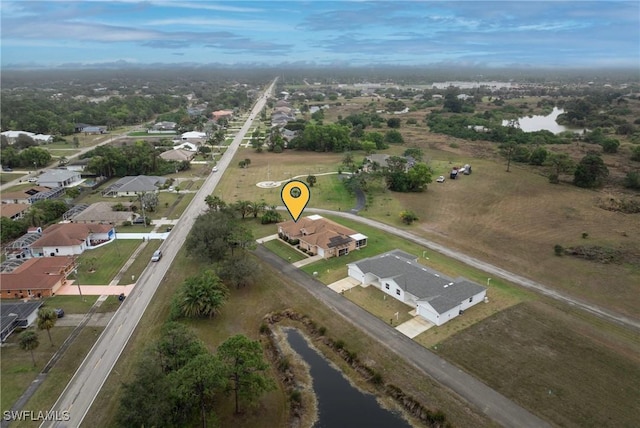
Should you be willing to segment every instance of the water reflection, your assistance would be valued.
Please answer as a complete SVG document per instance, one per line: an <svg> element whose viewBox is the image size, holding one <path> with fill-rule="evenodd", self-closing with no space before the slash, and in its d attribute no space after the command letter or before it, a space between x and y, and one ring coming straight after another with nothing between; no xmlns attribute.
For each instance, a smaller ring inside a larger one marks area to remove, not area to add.
<svg viewBox="0 0 640 428"><path fill-rule="evenodd" d="M564 110L554 107L552 112L548 116L537 115L518 118L519 128L526 132L531 132L543 130L547 130L555 134L558 134L565 131L580 132L582 130L567 127L557 123L556 120L559 115L564 113ZM508 120L504 120L501 125L508 126Z"/></svg>
<svg viewBox="0 0 640 428"><path fill-rule="evenodd" d="M310 348L303 336L298 330L287 329L286 333L289 344L307 363L310 367L310 373L313 380L314 391L317 397L319 412L319 419L313 428L350 428L355 427L410 428L409 424L397 414L380 407L373 395L363 393L354 387L314 349Z"/></svg>

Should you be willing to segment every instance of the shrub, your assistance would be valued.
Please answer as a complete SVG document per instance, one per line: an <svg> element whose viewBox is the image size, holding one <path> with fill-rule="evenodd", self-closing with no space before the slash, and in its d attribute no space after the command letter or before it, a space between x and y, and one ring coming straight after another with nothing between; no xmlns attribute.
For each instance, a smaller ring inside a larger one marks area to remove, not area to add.
<svg viewBox="0 0 640 428"><path fill-rule="evenodd" d="M589 234L587 232L583 232L582 234L582 238L585 239L587 239Z"/></svg>
<svg viewBox="0 0 640 428"><path fill-rule="evenodd" d="M302 398L301 392L298 390L292 390L290 394L290 399L292 402L299 403L301 402Z"/></svg>
<svg viewBox="0 0 640 428"><path fill-rule="evenodd" d="M381 374L377 372L375 372L372 377L371 380L371 382L375 385L381 385L383 382L383 378Z"/></svg>
<svg viewBox="0 0 640 428"><path fill-rule="evenodd" d="M458 143L452 142L454 143L450 143L449 146L452 148L458 148L460 147Z"/></svg>
<svg viewBox="0 0 640 428"><path fill-rule="evenodd" d="M259 331L261 334L265 334L269 332L269 328L266 323L262 323L260 326Z"/></svg>
<svg viewBox="0 0 640 428"><path fill-rule="evenodd" d="M130 221L124 221L122 224L123 227L128 227L132 226L132 222Z"/></svg>
<svg viewBox="0 0 640 428"><path fill-rule="evenodd" d="M343 340L339 340L335 342L335 348L339 350L344 348L345 344Z"/></svg>
<svg viewBox="0 0 640 428"><path fill-rule="evenodd" d="M325 335L327 329L325 328L327 327L321 326L318 330L319 334L323 336Z"/></svg>
<svg viewBox="0 0 640 428"><path fill-rule="evenodd" d="M290 367L290 362L288 358L287 357L283 357L279 359L278 364L278 369L281 371L285 371L289 369Z"/></svg>
<svg viewBox="0 0 640 428"><path fill-rule="evenodd" d="M561 245L557 244L554 247L554 254L557 256L562 256L564 252L564 248Z"/></svg>

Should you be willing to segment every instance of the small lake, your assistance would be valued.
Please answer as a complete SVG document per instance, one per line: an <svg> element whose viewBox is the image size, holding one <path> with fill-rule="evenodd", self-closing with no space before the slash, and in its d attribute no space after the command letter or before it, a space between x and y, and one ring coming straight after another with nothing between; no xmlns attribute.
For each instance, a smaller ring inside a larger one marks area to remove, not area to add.
<svg viewBox="0 0 640 428"><path fill-rule="evenodd" d="M546 116L538 115L522 117L518 119L518 123L521 130L525 132L531 132L543 130L548 130L554 134L558 134L565 131L569 131L581 133L581 129L568 128L568 127L558 124L556 120L559 115L564 113L564 110L554 107L552 112ZM504 120L501 125L508 126L508 120Z"/></svg>
<svg viewBox="0 0 640 428"><path fill-rule="evenodd" d="M313 378L313 387L318 402L319 418L313 428L377 427L384 428L412 428L400 415L380 407L373 395L363 393L351 385L336 368L332 366L314 349L310 347L300 332L294 329L286 329L288 344L309 364L311 377Z"/></svg>

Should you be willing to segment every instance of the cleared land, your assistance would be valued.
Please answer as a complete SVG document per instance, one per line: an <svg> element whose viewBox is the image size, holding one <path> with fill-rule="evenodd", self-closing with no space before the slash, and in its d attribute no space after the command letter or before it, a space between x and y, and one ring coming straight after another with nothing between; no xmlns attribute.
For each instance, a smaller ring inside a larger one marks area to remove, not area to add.
<svg viewBox="0 0 640 428"><path fill-rule="evenodd" d="M99 248L87 251L78 257L79 266L78 270L80 285L108 285L132 254L141 242L134 240L117 240L109 244Z"/></svg>
<svg viewBox="0 0 640 428"><path fill-rule="evenodd" d="M580 318L562 308L535 302L528 302L509 308L467 329L438 345L437 352L484 381L489 385L528 408L535 408L541 414L559 426L604 427L637 426L640 406L640 343L629 332L612 325L593 327L594 323L601 324L598 320L588 316Z"/></svg>

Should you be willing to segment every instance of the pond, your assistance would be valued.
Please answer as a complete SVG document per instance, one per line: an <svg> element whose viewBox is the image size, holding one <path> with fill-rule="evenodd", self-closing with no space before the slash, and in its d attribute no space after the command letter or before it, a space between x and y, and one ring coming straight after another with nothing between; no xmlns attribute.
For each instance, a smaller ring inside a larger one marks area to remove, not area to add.
<svg viewBox="0 0 640 428"><path fill-rule="evenodd" d="M411 426L398 414L385 409L380 406L373 395L363 393L350 384L337 369L330 365L316 350L311 348L300 332L294 329L287 329L286 333L289 344L306 362L310 368L310 373L313 380L313 388L318 402L319 418L313 428L373 427L388 428L410 428Z"/></svg>
<svg viewBox="0 0 640 428"><path fill-rule="evenodd" d="M525 132L531 132L543 130L547 130L555 134L558 134L565 131L570 131L578 133L582 133L581 129L570 128L559 124L555 121L559 115L564 113L564 110L554 107L552 112L546 116L538 115L521 117L518 120L519 127ZM503 126L507 126L509 121L505 120L502 123Z"/></svg>

